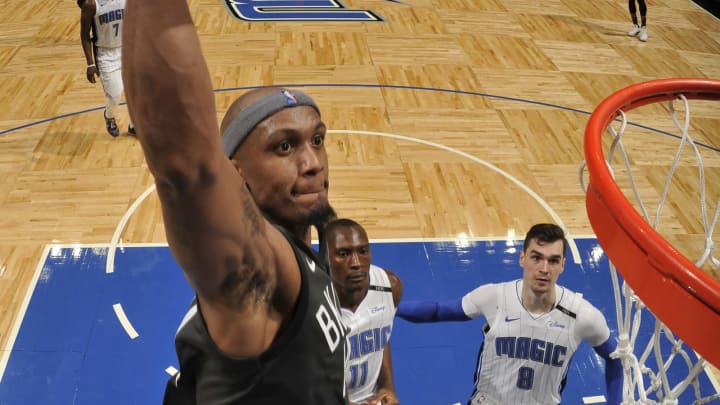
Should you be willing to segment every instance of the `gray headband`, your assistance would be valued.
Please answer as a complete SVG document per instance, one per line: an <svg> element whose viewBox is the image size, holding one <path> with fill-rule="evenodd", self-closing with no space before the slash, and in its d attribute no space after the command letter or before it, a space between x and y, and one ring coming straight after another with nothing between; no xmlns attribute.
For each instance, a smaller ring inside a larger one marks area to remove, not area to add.
<svg viewBox="0 0 720 405"><path fill-rule="evenodd" d="M320 113L319 109L311 97L300 91L282 90L272 93L260 99L240 112L233 120L222 136L222 140L223 150L226 156L231 157L242 142L257 125L264 120L282 109L299 106L309 106L315 109L319 115Z"/></svg>

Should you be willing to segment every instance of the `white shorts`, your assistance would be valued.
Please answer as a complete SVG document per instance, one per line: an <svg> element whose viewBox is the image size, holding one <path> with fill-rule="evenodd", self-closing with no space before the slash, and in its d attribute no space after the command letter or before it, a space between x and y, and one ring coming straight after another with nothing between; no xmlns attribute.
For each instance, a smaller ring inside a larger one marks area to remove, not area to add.
<svg viewBox="0 0 720 405"><path fill-rule="evenodd" d="M96 60L97 68L104 91L108 98L119 100L123 91L123 87L121 67L121 63L122 55L120 47L110 48L96 47Z"/></svg>

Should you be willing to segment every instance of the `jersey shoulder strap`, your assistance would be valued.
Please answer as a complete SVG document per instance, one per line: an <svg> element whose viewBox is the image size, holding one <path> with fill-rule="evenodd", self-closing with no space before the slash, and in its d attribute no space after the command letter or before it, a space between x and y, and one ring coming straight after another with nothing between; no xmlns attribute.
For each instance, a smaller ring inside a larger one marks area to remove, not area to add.
<svg viewBox="0 0 720 405"><path fill-rule="evenodd" d="M286 229L280 225L274 224L274 226L277 230L281 232L289 242L295 251L299 250L306 255L317 264L321 266L320 267L325 273L329 274L327 263L319 258L318 253L306 245L305 242L301 241Z"/></svg>

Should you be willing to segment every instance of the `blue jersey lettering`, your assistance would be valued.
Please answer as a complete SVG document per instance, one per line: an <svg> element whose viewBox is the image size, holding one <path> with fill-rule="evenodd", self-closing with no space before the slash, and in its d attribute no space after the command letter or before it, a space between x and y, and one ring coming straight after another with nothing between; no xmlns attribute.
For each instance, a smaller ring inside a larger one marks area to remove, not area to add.
<svg viewBox="0 0 720 405"><path fill-rule="evenodd" d="M566 346L558 345L538 339L532 339L528 337L499 337L495 339L496 353L497 357L505 355L509 358L528 359L538 363L547 364L557 367L563 367L567 350Z"/></svg>
<svg viewBox="0 0 720 405"><path fill-rule="evenodd" d="M99 15L98 18L100 24L105 24L120 20L123 18L124 13L124 9L119 9L117 10L113 10L109 12Z"/></svg>
<svg viewBox="0 0 720 405"><path fill-rule="evenodd" d="M391 326L388 325L381 328L375 328L362 331L348 337L348 339L350 350L350 358L351 360L371 353L383 350L388 343L391 332Z"/></svg>

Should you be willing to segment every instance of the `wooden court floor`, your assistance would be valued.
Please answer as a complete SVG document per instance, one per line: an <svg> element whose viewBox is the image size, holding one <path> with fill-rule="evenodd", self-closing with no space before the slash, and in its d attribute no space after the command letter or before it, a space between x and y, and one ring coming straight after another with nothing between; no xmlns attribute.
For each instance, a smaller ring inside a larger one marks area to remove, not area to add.
<svg viewBox="0 0 720 405"><path fill-rule="evenodd" d="M384 22L244 22L231 16L222 0L190 0L214 85L219 117L243 88L276 84L299 85L316 98L333 133L327 138L331 167L331 200L340 215L354 218L366 226L372 239L521 236L532 223L558 220L572 235L592 235L577 171L583 156L583 131L590 111L609 94L633 83L667 77L720 77L720 21L688 0L648 0L648 43L625 35L631 27L625 0L426 0L408 1L358 0L342 2L349 9L373 10ZM109 243L132 203L152 184L139 144L125 133L114 139L104 132L102 87L87 82L79 35L79 10L74 1L53 2L0 0L0 163L0 348L4 346L44 246L51 243ZM695 255L699 250L701 216L694 210L698 204L697 171L682 157L681 183L671 191L662 226L673 243ZM658 199L678 141L646 129L629 146L641 194ZM708 199L713 210L720 194L720 104L704 101L693 112L692 132L702 144ZM156 197L151 194L132 215L120 235L123 242L166 242ZM631 118L647 126L669 131L666 106L650 106ZM123 106L118 117L121 128L127 128L127 112ZM707 268L717 278L718 270Z"/></svg>

